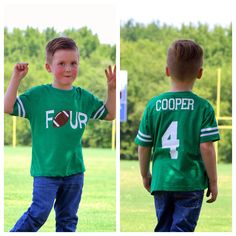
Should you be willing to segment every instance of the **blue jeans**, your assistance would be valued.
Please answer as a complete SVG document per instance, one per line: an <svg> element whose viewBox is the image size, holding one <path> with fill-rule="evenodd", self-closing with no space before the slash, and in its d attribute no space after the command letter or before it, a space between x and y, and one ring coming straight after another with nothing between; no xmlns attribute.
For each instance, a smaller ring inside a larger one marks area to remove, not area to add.
<svg viewBox="0 0 236 236"><path fill-rule="evenodd" d="M158 223L154 231L157 232L193 232L196 226L199 216L202 204L204 193L203 189L200 191L178 192L174 192L160 191L154 193L155 206L156 210L156 214L158 221Z"/></svg>
<svg viewBox="0 0 236 236"><path fill-rule="evenodd" d="M64 177L34 177L33 190L33 196L32 203L28 210L25 212L17 222L11 231L12 232L37 232L40 228L46 221L48 217L53 206L54 205L56 216L56 232L75 232L78 220L77 213L79 205L81 198L84 179L84 174L83 173Z"/></svg>

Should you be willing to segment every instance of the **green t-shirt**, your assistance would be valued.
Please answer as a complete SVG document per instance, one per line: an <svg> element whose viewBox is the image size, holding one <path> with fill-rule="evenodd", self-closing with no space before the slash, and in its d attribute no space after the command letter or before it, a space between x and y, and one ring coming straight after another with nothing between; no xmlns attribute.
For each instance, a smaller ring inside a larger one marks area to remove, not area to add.
<svg viewBox="0 0 236 236"><path fill-rule="evenodd" d="M208 185L208 179L200 151L200 143L211 141L216 141L220 139L217 124L215 119L214 110L207 100L203 99L191 92L166 92L150 100L145 109L135 141L139 146L153 147L152 158L152 171L151 194L155 191L192 191L205 189Z"/></svg>
<svg viewBox="0 0 236 236"><path fill-rule="evenodd" d="M33 176L67 176L85 171L82 152L82 136L86 126L90 118L95 119L104 119L108 112L102 101L87 91L79 87L74 87L70 90L63 90L57 89L48 84L48 85L37 86L27 91L23 94L17 97L12 115L23 117L28 119L31 125L32 141L32 151L31 174Z"/></svg>

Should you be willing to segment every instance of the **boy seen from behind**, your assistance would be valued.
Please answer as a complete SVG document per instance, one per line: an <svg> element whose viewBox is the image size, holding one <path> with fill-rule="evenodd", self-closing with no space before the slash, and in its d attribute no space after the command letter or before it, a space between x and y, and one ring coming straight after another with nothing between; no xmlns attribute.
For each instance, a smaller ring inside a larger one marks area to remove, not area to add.
<svg viewBox="0 0 236 236"><path fill-rule="evenodd" d="M158 223L155 228L155 232L191 232L195 229L199 216L202 204L205 189L208 188L207 196L211 198L207 200L209 204L216 200L218 192L217 185L217 179L216 160L214 146L213 142L220 139L219 133L213 109L209 102L193 93L192 89L196 80L201 78L203 71L202 67L203 63L203 50L198 44L191 40L177 40L170 47L168 51L167 60L166 75L171 78L171 90L151 99L146 106L135 141L138 145L138 153L140 165L140 169L144 187L154 196L155 206ZM152 174L149 166L152 158Z"/></svg>

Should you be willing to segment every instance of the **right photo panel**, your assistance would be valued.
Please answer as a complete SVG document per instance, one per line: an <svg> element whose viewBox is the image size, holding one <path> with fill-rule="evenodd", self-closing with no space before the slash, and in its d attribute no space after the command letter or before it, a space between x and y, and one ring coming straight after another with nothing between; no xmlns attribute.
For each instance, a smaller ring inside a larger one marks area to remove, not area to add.
<svg viewBox="0 0 236 236"><path fill-rule="evenodd" d="M223 3L213 6L212 12L208 12L211 6L206 2L194 6L183 0L179 2L167 1L159 5L151 0L133 6L128 4L121 7L120 16L120 80L121 86L120 99L120 232L232 232L232 20L227 13L227 7Z"/></svg>

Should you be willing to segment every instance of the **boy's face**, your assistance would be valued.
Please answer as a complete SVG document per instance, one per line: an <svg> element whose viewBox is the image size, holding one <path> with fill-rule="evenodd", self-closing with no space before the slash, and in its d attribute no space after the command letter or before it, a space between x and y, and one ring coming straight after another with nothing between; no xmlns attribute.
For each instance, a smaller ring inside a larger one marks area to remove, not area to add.
<svg viewBox="0 0 236 236"><path fill-rule="evenodd" d="M45 66L46 66L47 71L52 73L54 76L54 82L59 86L63 87L67 86L71 86L75 79L76 79L78 71L78 66L79 62L78 53L76 50L67 50L61 49L56 51L52 58L51 62L47 62Z"/></svg>

